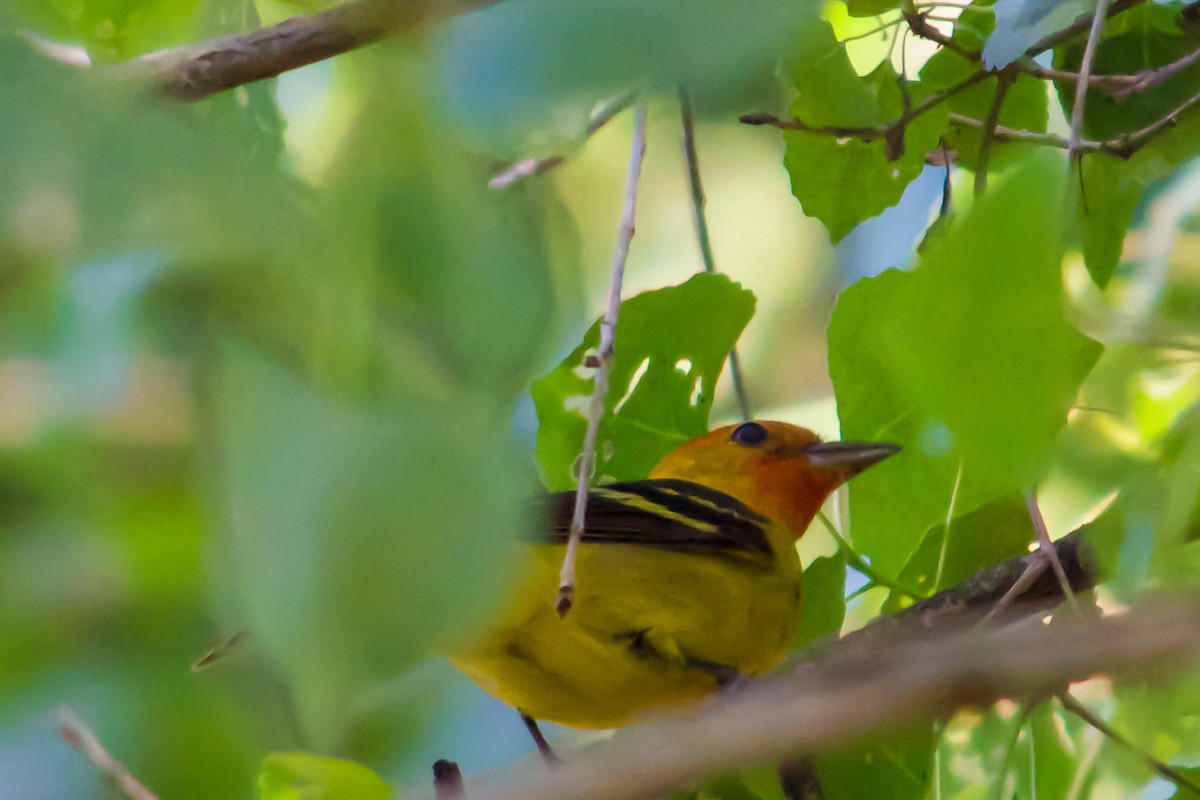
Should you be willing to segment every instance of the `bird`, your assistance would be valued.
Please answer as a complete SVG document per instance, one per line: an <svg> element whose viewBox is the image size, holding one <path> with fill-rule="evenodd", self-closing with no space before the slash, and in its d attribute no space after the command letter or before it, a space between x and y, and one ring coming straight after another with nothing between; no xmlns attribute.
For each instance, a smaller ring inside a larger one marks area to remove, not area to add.
<svg viewBox="0 0 1200 800"><path fill-rule="evenodd" d="M480 687L520 713L544 756L553 757L537 725L538 719L581 729L614 729L697 699L731 683L765 673L783 659L796 633L801 603L802 571L795 545L832 491L858 473L898 452L898 446L883 443L825 442L807 428L776 421L751 421L720 427L676 446L643 479L592 487L588 493L584 529L577 557L577 585L570 611L560 616L554 603L576 492L551 493L536 503L532 518L540 524L510 596L471 639L456 646L448 659Z"/></svg>

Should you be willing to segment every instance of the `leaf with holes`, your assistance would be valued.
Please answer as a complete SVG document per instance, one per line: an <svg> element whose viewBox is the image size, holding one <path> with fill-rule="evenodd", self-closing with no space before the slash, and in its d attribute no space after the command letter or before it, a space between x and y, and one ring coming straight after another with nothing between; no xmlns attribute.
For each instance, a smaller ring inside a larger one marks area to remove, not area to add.
<svg viewBox="0 0 1200 800"><path fill-rule="evenodd" d="M716 381L728 353L755 311L754 294L723 276L699 274L679 286L643 293L622 303L616 332L605 411L597 441L596 482L642 478L673 447L706 431ZM534 382L531 391L539 418L537 453L545 482L550 490L565 490L575 485L574 466L582 447L595 370L586 363L599 344L599 320L586 333L584 340L554 371Z"/></svg>
<svg viewBox="0 0 1200 800"><path fill-rule="evenodd" d="M948 117L943 103L913 120L895 135L878 134L868 142L854 136L840 137L804 131L785 131L785 163L793 193L807 214L823 221L833 242L839 241L861 222L898 203L907 185L924 170L926 153L935 149ZM842 45L837 42L828 23L810 24L788 71L798 92L789 109L791 115L814 127L882 128L898 119L906 109L905 88L888 61L861 79L855 72Z"/></svg>

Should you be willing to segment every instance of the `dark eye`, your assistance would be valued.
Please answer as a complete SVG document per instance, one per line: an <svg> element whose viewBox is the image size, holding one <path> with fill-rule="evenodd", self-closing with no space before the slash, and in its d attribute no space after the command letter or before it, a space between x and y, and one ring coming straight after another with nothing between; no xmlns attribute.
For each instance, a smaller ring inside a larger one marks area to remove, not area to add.
<svg viewBox="0 0 1200 800"><path fill-rule="evenodd" d="M735 428L730 437L732 441L745 446L752 446L760 444L768 438L768 432L764 426L756 422L746 422Z"/></svg>

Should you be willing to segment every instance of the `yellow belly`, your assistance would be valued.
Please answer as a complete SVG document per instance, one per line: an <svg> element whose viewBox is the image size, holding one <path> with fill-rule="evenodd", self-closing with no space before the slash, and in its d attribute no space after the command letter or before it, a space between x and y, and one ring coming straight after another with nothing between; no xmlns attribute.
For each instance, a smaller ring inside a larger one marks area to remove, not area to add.
<svg viewBox="0 0 1200 800"><path fill-rule="evenodd" d="M691 701L719 688L713 673L694 667L695 659L731 668L752 677L779 663L791 640L799 612L800 568L793 548L785 546L780 557L755 561L713 555L673 552L623 544L584 544L579 551L576 601L567 616L559 618L553 607L563 546L531 548L530 574L514 594L515 599L489 630L468 646L457 649L449 659L481 687L505 703L533 717L580 728L606 728L624 725L653 710Z"/></svg>

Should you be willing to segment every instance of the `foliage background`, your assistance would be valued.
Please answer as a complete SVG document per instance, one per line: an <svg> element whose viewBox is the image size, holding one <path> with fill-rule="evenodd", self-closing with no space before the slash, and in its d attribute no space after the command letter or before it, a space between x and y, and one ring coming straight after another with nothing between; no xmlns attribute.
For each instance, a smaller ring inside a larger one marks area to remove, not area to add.
<svg viewBox="0 0 1200 800"><path fill-rule="evenodd" d="M1039 479L1052 530L1060 535L1119 490L1127 518L1108 602L1127 601L1149 586L1194 584L1196 559L1188 531L1197 488L1194 426L1197 178L1188 141L1196 119L1129 161L1085 159L1090 216L1079 212L1062 160L1021 146L995 150L993 188L973 206L970 172L955 171L953 219L938 222L913 254L941 199L942 170L923 164L949 125L945 108L907 129L902 161L887 161L881 141L858 143L798 130L782 136L736 123L737 113L786 106L813 125L881 125L905 106L896 71L909 77L917 101L962 77L953 52L884 34L836 44L894 18L891 5L812 8L763 0L732 12L728 4L514 2L186 107L41 55L29 40L83 47L97 65L286 17L303 7L264 0L17 0L0 18L0 504L0 797L68 797L100 792L96 772L53 735L56 704L81 711L115 755L164 798L250 797L265 752L303 750L355 758L399 785L424 784L433 759L452 756L470 774L528 753L521 722L428 653L477 621L500 595L525 522L521 499L569 474L578 420L554 410L581 388L571 359L600 305L616 231L631 122L626 114L582 144L593 102L635 83L652 97L648 163L625 295L683 282L702 269L692 227L673 86L685 78L698 102L700 149L718 266L757 298L740 346L756 411L847 438L889 438L907 446L894 468L869 476L831 513L885 584L846 569L832 538L816 530L803 543L810 595L852 626L905 602L895 584L929 592L1028 545L1019 491ZM1142 762L1056 706L1002 706L951 721L936 740L927 729L826 758L819 771L829 797L1019 796L1169 796ZM614 406L646 353L650 381L626 408L636 424L668 419L642 440L614 426L611 477L636 477L654 454L705 422L689 389L704 384L716 423L737 417L727 380L706 386L747 313L747 297L728 284L708 283L710 295L670 295L653 315L629 309ZM1159 759L1200 767L1194 681L1172 687L1085 685L1080 693ZM1179 4L1150 4L1113 24L1098 70L1152 67L1127 54L1180 55ZM1064 114L1043 83L1020 77L999 121L1014 128L1063 130ZM485 181L512 158L561 152L572 157L553 173L492 193ZM715 797L778 797L769 773L753 771L706 788ZM253 634L235 656L206 671L188 669L216 641L245 626ZM1088 107L1091 136L1110 136L1135 124L1099 100ZM987 40L990 60L1053 28L1008 26ZM1188 74L1134 113L1140 125L1196 88ZM982 44L993 23L975 10L954 28L956 39ZM995 87L956 96L951 112L984 115ZM979 137L957 128L950 143L969 171ZM680 340L665 346L652 323L666 317Z"/></svg>

